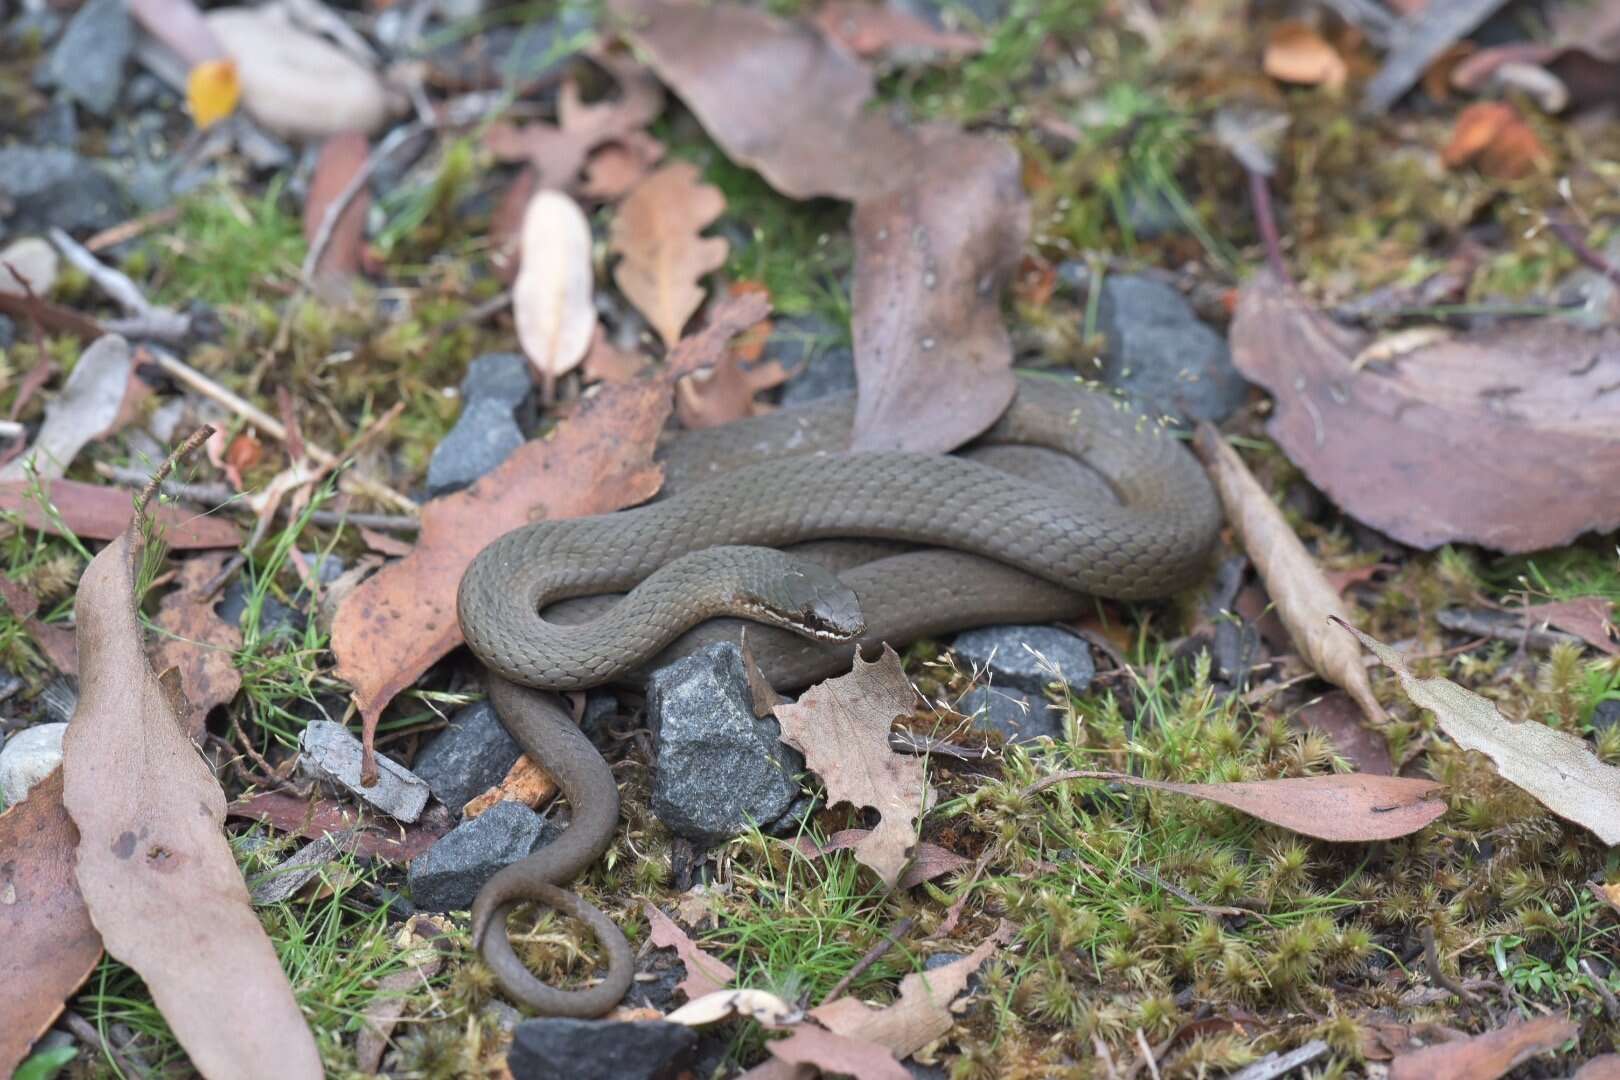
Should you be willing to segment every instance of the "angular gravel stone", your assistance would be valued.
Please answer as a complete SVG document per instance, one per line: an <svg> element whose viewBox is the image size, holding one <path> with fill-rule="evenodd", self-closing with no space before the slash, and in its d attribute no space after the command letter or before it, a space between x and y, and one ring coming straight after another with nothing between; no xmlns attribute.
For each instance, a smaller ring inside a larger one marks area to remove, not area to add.
<svg viewBox="0 0 1620 1080"><path fill-rule="evenodd" d="M418 909L433 911L463 910L470 907L480 888L500 869L522 858L555 836L559 830L549 829L549 823L524 804L505 799L440 838L427 852L412 861L407 875L411 898Z"/></svg>
<svg viewBox="0 0 1620 1080"><path fill-rule="evenodd" d="M1248 386L1233 366L1227 341L1200 320L1184 297L1171 287L1143 276L1111 276L1104 278L1098 312L1098 328L1106 338L1102 381L1124 392L1150 414L1172 416L1186 422L1224 420L1247 400Z"/></svg>
<svg viewBox="0 0 1620 1080"><path fill-rule="evenodd" d="M117 102L122 86L125 66L134 45L134 29L125 0L89 0L72 18L41 69L40 80L55 86L99 116L107 116Z"/></svg>
<svg viewBox="0 0 1620 1080"><path fill-rule="evenodd" d="M94 163L67 149L17 144L0 148L0 192L4 192L11 205L9 224L16 231L42 231L53 225L70 232L102 230L124 219L129 202L115 180Z"/></svg>
<svg viewBox="0 0 1620 1080"><path fill-rule="evenodd" d="M780 727L774 717L755 717L741 651L736 643L716 643L654 672L647 681L646 710L657 741L657 773L651 802L654 813L675 833L704 844L719 843L740 833L751 823L770 824L787 812L801 792L796 776L804 767L802 756L779 741Z"/></svg>
<svg viewBox="0 0 1620 1080"><path fill-rule="evenodd" d="M14 732L0 747L0 798L6 806L16 805L24 800L32 787L47 776L61 763L63 738L68 725L64 723L43 723Z"/></svg>
<svg viewBox="0 0 1620 1080"><path fill-rule="evenodd" d="M429 787L433 794L454 814L459 815L468 801L501 781L523 752L505 729L493 707L485 700L468 706L452 716L448 726L433 737L417 756L412 769Z"/></svg>
<svg viewBox="0 0 1620 1080"><path fill-rule="evenodd" d="M429 463L427 486L430 493L438 496L465 487L498 466L524 442L522 423L532 411L532 383L525 358L515 353L486 354L473 361L460 387L464 406L455 426L435 449Z"/></svg>
<svg viewBox="0 0 1620 1080"><path fill-rule="evenodd" d="M416 822L429 798L429 787L419 777L384 755L376 755L379 776L375 785L367 787L360 783L362 748L361 741L339 723L323 720L310 722L300 736L300 770L307 776L336 785L390 816L407 823Z"/></svg>
<svg viewBox="0 0 1620 1080"><path fill-rule="evenodd" d="M675 1080L693 1061L698 1041L698 1031L687 1026L659 1021L624 1022L547 1018L526 1021L518 1026L506 1065L516 1080Z"/></svg>
<svg viewBox="0 0 1620 1080"><path fill-rule="evenodd" d="M835 326L818 316L797 316L777 320L763 352L763 360L776 360L789 370L799 369L782 387L781 404L791 406L839 393L853 393L856 388L856 377L852 349L839 343L845 337Z"/></svg>
<svg viewBox="0 0 1620 1080"><path fill-rule="evenodd" d="M1086 690L1095 674L1095 667L1088 644L1069 632L1047 625L1001 625L966 631L956 636L951 648L958 658L974 672L988 672L990 685L998 688L1020 690L1039 697L1048 683L1063 680L1074 693Z"/></svg>
<svg viewBox="0 0 1620 1080"><path fill-rule="evenodd" d="M1008 743L1032 741L1042 736L1058 739L1063 735L1060 718L1040 696L1027 694L1019 690L996 687L975 687L962 696L955 707L957 711L972 718L975 730L998 734Z"/></svg>

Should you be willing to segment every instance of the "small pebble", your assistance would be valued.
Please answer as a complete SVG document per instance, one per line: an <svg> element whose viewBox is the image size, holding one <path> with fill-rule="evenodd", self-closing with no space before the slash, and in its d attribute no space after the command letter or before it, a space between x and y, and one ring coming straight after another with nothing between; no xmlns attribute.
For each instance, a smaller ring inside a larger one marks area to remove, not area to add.
<svg viewBox="0 0 1620 1080"><path fill-rule="evenodd" d="M31 788L46 777L61 763L63 738L68 725L64 723L42 723L23 729L11 735L0 749L0 799L8 806L23 802Z"/></svg>
<svg viewBox="0 0 1620 1080"><path fill-rule="evenodd" d="M384 755L377 753L378 779L370 788L361 784L362 746L360 740L339 723L317 719L306 726L300 737L301 756L299 766L304 775L339 787L386 814L405 823L415 822L421 815L430 794L428 785L413 773Z"/></svg>
<svg viewBox="0 0 1620 1080"><path fill-rule="evenodd" d="M522 858L557 835L548 836L548 823L532 810L517 801L503 800L440 838L430 850L412 861L407 874L412 901L418 909L429 911L465 910L470 907L480 888L499 870Z"/></svg>

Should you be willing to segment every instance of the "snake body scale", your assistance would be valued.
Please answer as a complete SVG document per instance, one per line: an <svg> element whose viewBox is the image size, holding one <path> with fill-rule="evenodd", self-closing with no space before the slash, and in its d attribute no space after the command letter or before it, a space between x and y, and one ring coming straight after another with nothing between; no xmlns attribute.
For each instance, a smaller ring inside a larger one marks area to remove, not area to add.
<svg viewBox="0 0 1620 1080"><path fill-rule="evenodd" d="M646 671L719 640L737 640L745 618L775 625L748 625L749 650L772 685L790 691L846 668L855 649L880 642L901 645L925 636L999 622L1052 620L1082 614L1087 595L1136 600L1166 596L1195 580L1219 529L1219 506L1204 472L1177 439L1115 400L1067 381L1023 375L1013 402L995 425L963 453L947 456L897 452L846 453L853 415L852 399L835 399L676 437L659 449L666 484L656 502L610 515L533 523L498 538L481 552L462 578L458 604L462 631L474 654L490 668L491 702L518 743L548 770L572 808L572 823L555 842L497 873L480 892L473 907L473 937L507 994L545 1014L589 1017L610 1011L628 988L634 968L629 945L605 915L562 887L595 862L610 843L618 816L618 790L607 764L549 691L641 680ZM586 921L605 948L608 974L587 990L561 990L542 983L525 968L501 927L514 906L533 899Z"/></svg>

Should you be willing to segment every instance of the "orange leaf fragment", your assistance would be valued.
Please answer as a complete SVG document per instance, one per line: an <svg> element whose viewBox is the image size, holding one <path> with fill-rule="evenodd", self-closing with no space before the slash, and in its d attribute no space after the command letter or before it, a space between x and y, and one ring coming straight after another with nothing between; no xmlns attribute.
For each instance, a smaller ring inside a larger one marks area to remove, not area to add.
<svg viewBox="0 0 1620 1080"><path fill-rule="evenodd" d="M1451 138L1441 155L1445 166L1455 169L1474 162L1482 174L1498 180L1522 179L1550 161L1550 156L1536 135L1514 107L1504 102L1475 102L1460 113L1454 126Z"/></svg>
<svg viewBox="0 0 1620 1080"><path fill-rule="evenodd" d="M1343 87L1348 74L1347 64L1339 52L1314 29L1300 22L1284 22L1275 27L1269 37L1261 65L1266 74L1279 81L1297 85L1320 86L1336 89Z"/></svg>
<svg viewBox="0 0 1620 1080"><path fill-rule="evenodd" d="M186 94L187 108L198 128L205 129L231 115L235 110L240 99L241 89L235 62L230 59L211 59L198 64L191 69L187 77Z"/></svg>

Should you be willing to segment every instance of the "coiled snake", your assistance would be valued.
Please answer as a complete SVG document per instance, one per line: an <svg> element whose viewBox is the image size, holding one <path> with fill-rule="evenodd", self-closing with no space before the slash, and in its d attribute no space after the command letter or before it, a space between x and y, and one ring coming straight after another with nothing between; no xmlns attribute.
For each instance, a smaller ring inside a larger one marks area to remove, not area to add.
<svg viewBox="0 0 1620 1080"><path fill-rule="evenodd" d="M461 579L458 614L467 644L489 668L491 700L514 739L550 773L572 808L572 823L556 841L493 876L473 907L473 936L508 995L548 1015L595 1016L612 1009L628 988L634 966L628 944L606 915L561 887L589 867L610 844L618 815L618 790L609 767L555 699L536 690L565 690L637 680L644 671L739 630L734 615L771 625L748 629L750 651L773 686L791 690L839 670L859 645L884 641L898 645L932 634L999 622L1052 620L1082 613L1085 594L1131 600L1166 596L1194 580L1219 528L1219 507L1204 472L1174 437L1113 399L1069 381L1023 374L1014 400L997 424L964 454L846 453L853 410L850 399L835 400L677 437L659 451L667 479L659 501L612 515L533 523L500 537L481 552ZM608 974L595 987L571 992L550 987L527 972L504 933L490 932L517 904L531 900L551 906L588 923L607 952ZM599 596L631 590L615 602Z"/></svg>

